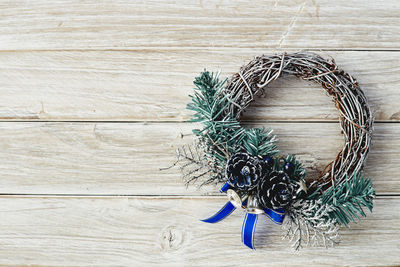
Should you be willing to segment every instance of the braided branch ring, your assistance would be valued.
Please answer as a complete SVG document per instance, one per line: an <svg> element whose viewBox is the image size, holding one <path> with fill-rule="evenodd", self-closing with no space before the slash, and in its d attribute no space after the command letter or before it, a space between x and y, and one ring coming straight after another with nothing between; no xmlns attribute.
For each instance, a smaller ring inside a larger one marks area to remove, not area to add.
<svg viewBox="0 0 400 267"><path fill-rule="evenodd" d="M317 181L319 185L338 184L342 183L347 176L351 177L353 173L358 173L362 168L368 154L371 140L371 135L373 120L371 116L371 112L364 93L360 88L356 80L349 74L338 68L333 59L329 61L314 53L293 53L271 56L264 56L257 57L249 63L241 68L240 72L233 75L224 90L231 95L230 100L231 104L226 111L232 114L238 119L245 108L254 100L254 96L261 91L265 90L269 84L277 79L284 74L292 74L304 80L310 80L322 85L323 88L332 96L336 106L340 113L340 124L345 140L343 148L332 162L327 165L323 174Z"/></svg>

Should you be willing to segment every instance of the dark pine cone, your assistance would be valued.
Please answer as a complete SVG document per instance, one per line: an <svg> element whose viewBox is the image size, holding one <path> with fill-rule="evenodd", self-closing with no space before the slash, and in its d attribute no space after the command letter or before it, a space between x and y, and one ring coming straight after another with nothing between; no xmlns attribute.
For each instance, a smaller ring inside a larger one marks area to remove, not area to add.
<svg viewBox="0 0 400 267"><path fill-rule="evenodd" d="M257 157L252 156L246 153L235 153L230 159L227 164L226 169L226 176L228 180L229 185L237 189L242 190L250 190L256 188L257 184L263 173L263 164L262 160Z"/></svg>
<svg viewBox="0 0 400 267"><path fill-rule="evenodd" d="M257 193L260 204L265 208L266 207L275 210L281 208L285 208L290 202L292 198L293 188L290 182L289 176L285 172L281 171L273 171L262 178L258 185L257 189Z"/></svg>

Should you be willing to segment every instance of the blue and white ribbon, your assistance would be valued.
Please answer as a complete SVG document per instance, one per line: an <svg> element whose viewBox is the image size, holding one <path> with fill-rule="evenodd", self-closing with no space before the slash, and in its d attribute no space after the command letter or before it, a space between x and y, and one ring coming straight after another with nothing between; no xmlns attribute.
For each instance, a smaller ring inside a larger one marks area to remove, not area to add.
<svg viewBox="0 0 400 267"><path fill-rule="evenodd" d="M259 215L255 214L246 213L243 223L241 237L243 245L244 244L248 247L252 249L256 249L254 247L254 234L256 227L258 216Z"/></svg>
<svg viewBox="0 0 400 267"><path fill-rule="evenodd" d="M254 244L254 235L258 218L258 214L246 213L242 227L242 231L241 235L242 241L246 246L252 249L255 249ZM229 200L216 214L206 219L202 220L203 222L212 223L216 223L224 219L230 215L236 208ZM283 222L285 214L284 213L284 209L280 209L274 210L267 208L264 209L264 214L275 223L279 225ZM221 193L227 192L226 191L231 188L227 182L220 190ZM247 201L243 201L243 205L246 205Z"/></svg>
<svg viewBox="0 0 400 267"><path fill-rule="evenodd" d="M216 214L206 219L202 220L203 222L212 223L216 223L222 220L231 214L236 208L232 203L228 201Z"/></svg>

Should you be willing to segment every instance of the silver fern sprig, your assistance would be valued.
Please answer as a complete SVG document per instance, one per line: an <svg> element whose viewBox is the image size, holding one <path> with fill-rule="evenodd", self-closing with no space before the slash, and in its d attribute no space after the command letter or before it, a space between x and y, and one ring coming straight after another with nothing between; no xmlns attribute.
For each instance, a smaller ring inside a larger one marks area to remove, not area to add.
<svg viewBox="0 0 400 267"><path fill-rule="evenodd" d="M333 246L339 243L339 226L334 219L330 219L328 215L333 208L328 204L323 204L321 200L300 200L293 203L287 213L283 227L284 231L284 239L288 239L292 244L292 246L296 251L304 246L321 246L328 247Z"/></svg>
<svg viewBox="0 0 400 267"><path fill-rule="evenodd" d="M182 174L182 178L184 181L186 186L199 180L203 181L197 186L201 187L201 186L215 182L219 182L223 180L222 173L223 173L217 163L213 161L213 159L207 156L204 150L199 142L194 142L193 144L189 144L179 147L176 151L176 155L177 159L174 165L178 165Z"/></svg>

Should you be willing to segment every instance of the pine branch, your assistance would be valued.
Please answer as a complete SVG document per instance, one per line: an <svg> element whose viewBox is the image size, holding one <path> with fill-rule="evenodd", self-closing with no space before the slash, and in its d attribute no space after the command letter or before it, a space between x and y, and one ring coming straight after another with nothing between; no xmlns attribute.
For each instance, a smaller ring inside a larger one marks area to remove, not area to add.
<svg viewBox="0 0 400 267"><path fill-rule="evenodd" d="M298 161L294 155L288 155L287 157L286 155L285 162L287 162L292 163L294 167L293 173L293 177L297 179L297 180L304 179L306 175L306 171L302 163Z"/></svg>
<svg viewBox="0 0 400 267"><path fill-rule="evenodd" d="M360 173L353 175L352 179L346 178L346 181L336 186L333 186L326 191L321 197L322 203L330 205L334 208L329 212L328 217L336 220L338 224L342 224L347 226L350 222L355 222L359 220L361 216L365 217L366 215L363 210L364 206L372 212L373 204L373 199L375 196L375 191L372 185L372 181L368 178L363 177Z"/></svg>
<svg viewBox="0 0 400 267"><path fill-rule="evenodd" d="M195 88L194 95L190 95L192 102L187 105L187 109L195 111L195 113L192 117L191 122L200 122L216 120L221 120L223 112L228 105L227 96L224 96L222 88L226 80L220 81L219 78L219 73L215 74L207 71L203 71L200 76L195 78L194 82Z"/></svg>
<svg viewBox="0 0 400 267"><path fill-rule="evenodd" d="M227 97L229 96L223 94L223 86L226 81L219 81L218 73L214 74L207 71L203 71L200 76L195 78L194 83L196 87L195 89L195 93L192 97L192 102L188 104L187 108L195 112L190 121L193 122L201 122L204 126L202 130L198 129L193 130L193 133L198 137L200 142L204 145L205 151L208 156L213 157L217 160L219 166L224 166L230 154L234 153L236 145L240 140L241 135L243 131L238 121L233 118L228 114L224 115L224 111L229 104Z"/></svg>
<svg viewBox="0 0 400 267"><path fill-rule="evenodd" d="M277 148L275 144L276 138L272 133L272 130L267 130L264 128L252 128L250 129L246 129L244 133L244 138L242 142L242 146L247 150L247 152L253 155L259 155L263 156L268 154L273 155L277 153Z"/></svg>
<svg viewBox="0 0 400 267"><path fill-rule="evenodd" d="M231 103L227 99L231 96L225 92L223 86L226 80L220 81L218 75L204 70L194 81L195 89L194 95L190 96L192 100L186 107L194 112L190 122L201 122L203 125L203 129L196 129L192 131L198 138L198 140L202 147L208 160L213 162L217 168L223 170L228 159L235 153L245 151L251 154L256 155L264 156L268 154L272 155L277 153L275 142L275 137L272 133L272 131L261 128L246 129L241 126L239 122L230 112L225 112ZM213 176L219 180L223 173L218 176Z"/></svg>
<svg viewBox="0 0 400 267"><path fill-rule="evenodd" d="M195 78L194 83L196 85L195 94L191 96L192 102L188 104L187 108L195 112L192 117L191 122L202 122L205 127L201 130L197 129L193 131L197 136L211 139L214 146L222 145L230 150L225 152L233 153L240 149L246 149L250 154L259 155L271 153L276 153L275 138L270 130L266 130L262 128L244 129L236 119L230 114L224 111L230 104L228 100L229 95L224 93L223 86L226 80L220 81L218 75L205 71L200 76ZM222 152L218 147L217 151Z"/></svg>
<svg viewBox="0 0 400 267"><path fill-rule="evenodd" d="M297 249L311 242L316 244L333 245L337 242L337 236L340 225L348 225L351 221L355 222L359 220L361 216L366 216L362 208L365 207L372 211L375 192L370 179L364 177L359 173L353 176L352 179L347 178L347 180L341 184L331 187L321 195L317 196L312 199L304 199L295 201L287 211L287 220L285 225L286 231L286 235L292 242L294 247Z"/></svg>

